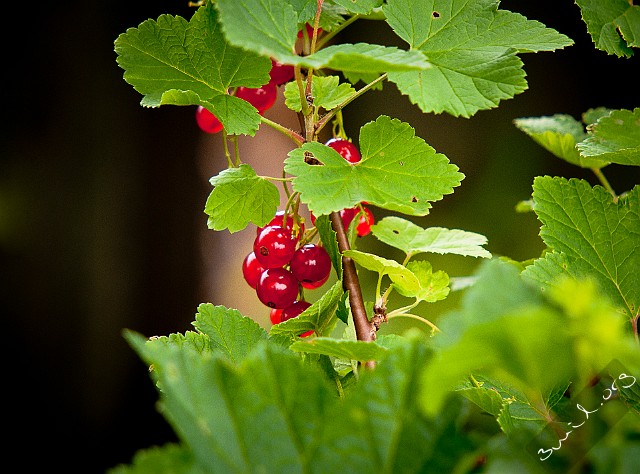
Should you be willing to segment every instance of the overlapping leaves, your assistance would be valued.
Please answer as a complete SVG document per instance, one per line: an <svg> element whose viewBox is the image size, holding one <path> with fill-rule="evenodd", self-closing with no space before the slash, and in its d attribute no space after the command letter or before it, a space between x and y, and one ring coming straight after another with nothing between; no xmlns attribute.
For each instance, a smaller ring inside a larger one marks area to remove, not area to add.
<svg viewBox="0 0 640 474"><path fill-rule="evenodd" d="M582 18L586 24L587 30L591 36L596 48L619 57L631 57L633 53L633 47L640 47L640 6L634 5L627 0L575 0L581 11Z"/></svg>

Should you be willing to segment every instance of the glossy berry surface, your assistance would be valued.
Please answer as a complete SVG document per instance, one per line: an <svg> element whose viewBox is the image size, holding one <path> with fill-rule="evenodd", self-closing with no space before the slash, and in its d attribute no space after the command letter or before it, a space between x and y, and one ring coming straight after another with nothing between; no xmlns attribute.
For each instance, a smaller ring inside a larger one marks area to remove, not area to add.
<svg viewBox="0 0 640 474"><path fill-rule="evenodd" d="M290 262L290 268L292 273L298 281L304 284L314 284L327 279L331 270L331 261L329 255L324 247L309 243L296 250L293 255Z"/></svg>
<svg viewBox="0 0 640 474"><path fill-rule="evenodd" d="M343 225L346 231L356 215L360 214L358 220L356 227L356 231L358 236L362 237L369 234L371 231L371 227L375 222L372 211L367 206L363 206L364 213L359 213L358 207L354 208L344 209L340 211L340 215L343 221Z"/></svg>
<svg viewBox="0 0 640 474"><path fill-rule="evenodd" d="M280 323L282 321L282 317L283 309L279 309L273 308L270 312L270 320L273 325Z"/></svg>
<svg viewBox="0 0 640 474"><path fill-rule="evenodd" d="M311 306L311 304L304 300L297 300L290 306L282 310L281 317L282 322L299 316L302 312ZM300 334L300 337L307 337L313 334L313 329L304 333Z"/></svg>
<svg viewBox="0 0 640 474"><path fill-rule="evenodd" d="M321 287L325 283L328 281L330 274L326 274L328 275L323 279L317 281L311 282L300 282L300 283L303 288L312 290Z"/></svg>
<svg viewBox="0 0 640 474"><path fill-rule="evenodd" d="M198 106L195 115L197 124L202 131L213 134L219 132L223 129L223 125L217 118L217 117L208 110L201 106Z"/></svg>
<svg viewBox="0 0 640 474"><path fill-rule="evenodd" d="M271 58L272 63L272 67L270 71L270 82L277 86L286 83L290 81L294 78L294 66L290 65L283 64Z"/></svg>
<svg viewBox="0 0 640 474"><path fill-rule="evenodd" d="M269 226L276 226L283 227L284 211L280 210L282 211L278 211L274 217L265 227ZM289 230L292 234L294 225L293 217L289 214L287 214L285 228ZM295 238L299 239L300 234L304 233L304 224L300 222L299 227L299 231ZM256 232L257 236L265 228L263 227L258 227Z"/></svg>
<svg viewBox="0 0 640 474"><path fill-rule="evenodd" d="M250 252L243 261L242 268L243 275L246 281L251 287L255 289L261 275L265 269L258 261L256 257L254 252Z"/></svg>
<svg viewBox="0 0 640 474"><path fill-rule="evenodd" d="M271 82L258 88L239 87L236 92L236 96L248 102L256 108L259 113L263 113L274 105L277 97L277 86Z"/></svg>
<svg viewBox="0 0 640 474"><path fill-rule="evenodd" d="M255 237L253 250L259 263L265 268L274 268L281 267L289 263L296 250L297 240L288 229L278 226L267 226Z"/></svg>
<svg viewBox="0 0 640 474"><path fill-rule="evenodd" d="M359 151L355 145L351 142L345 139L339 138L333 138L329 140L324 144L332 148L340 154L346 160L350 163L354 164L361 160L361 155Z"/></svg>
<svg viewBox="0 0 640 474"><path fill-rule="evenodd" d="M271 308L283 309L293 304L298 295L298 282L291 272L283 268L271 268L265 270L262 274L256 286L256 292L259 299L263 304Z"/></svg>

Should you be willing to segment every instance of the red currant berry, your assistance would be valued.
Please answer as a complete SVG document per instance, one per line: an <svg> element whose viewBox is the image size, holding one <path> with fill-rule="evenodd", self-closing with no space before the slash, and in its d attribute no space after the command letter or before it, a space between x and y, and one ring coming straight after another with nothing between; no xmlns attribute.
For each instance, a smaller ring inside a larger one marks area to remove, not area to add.
<svg viewBox="0 0 640 474"><path fill-rule="evenodd" d="M294 66L290 65L283 64L272 58L272 67L270 71L270 82L275 85L279 85L284 84L290 81L294 78Z"/></svg>
<svg viewBox="0 0 640 474"><path fill-rule="evenodd" d="M329 255L324 247L309 243L296 250L291 259L290 264L290 270L297 280L303 284L313 284L328 278L331 270L331 261Z"/></svg>
<svg viewBox="0 0 640 474"><path fill-rule="evenodd" d="M263 113L274 105L277 95L277 89L275 84L268 83L258 88L239 87L236 92L236 96L248 102L256 108L259 113Z"/></svg>
<svg viewBox="0 0 640 474"><path fill-rule="evenodd" d="M213 134L218 132L222 130L223 126L216 116L202 106L198 106L195 115L197 124L202 131Z"/></svg>
<svg viewBox="0 0 640 474"><path fill-rule="evenodd" d="M371 230L371 226L375 223L374 217L370 209L365 206L363 206L364 213L360 213L358 207L354 208L344 209L340 211L340 215L343 221L343 225L346 231L356 215L359 215L358 221L356 227L356 231L358 236L362 237L369 234Z"/></svg>
<svg viewBox="0 0 640 474"><path fill-rule="evenodd" d="M282 320L282 315L283 309L279 309L273 308L270 312L270 320L273 325L280 323Z"/></svg>
<svg viewBox="0 0 640 474"><path fill-rule="evenodd" d="M254 252L250 252L243 261L242 267L243 275L246 281L251 287L255 289L258 281L262 273L265 269L258 261Z"/></svg>
<svg viewBox="0 0 640 474"><path fill-rule="evenodd" d="M297 239L293 237L290 230L279 226L266 226L257 236L254 241L253 250L259 263L265 268L274 268L281 267L289 263L296 249Z"/></svg>
<svg viewBox="0 0 640 474"><path fill-rule="evenodd" d="M324 279L314 282L301 282L301 285L303 288L312 290L320 287L326 283L329 278L330 274L328 274Z"/></svg>
<svg viewBox="0 0 640 474"><path fill-rule="evenodd" d="M311 306L309 302L302 300L297 300L290 306L282 310L281 317L281 321L285 321L294 318L298 316L305 310ZM313 334L313 329L304 333L300 334L300 337L307 337Z"/></svg>
<svg viewBox="0 0 640 474"><path fill-rule="evenodd" d="M284 218L284 211L281 210L277 212L273 219L266 226L278 226L282 227ZM288 214L286 218L286 229L293 233L294 222L292 216ZM299 229L297 237L298 241L300 236L300 235L304 233L304 224L299 222ZM256 234L258 235L265 227L258 227Z"/></svg>
<svg viewBox="0 0 640 474"><path fill-rule="evenodd" d="M324 144L332 148L340 154L346 160L350 163L354 164L361 160L361 155L359 151L355 145L351 142L345 139L339 138L333 138L329 140Z"/></svg>
<svg viewBox="0 0 640 474"><path fill-rule="evenodd" d="M256 292L259 299L263 304L271 308L282 309L291 305L297 298L299 289L297 281L291 272L283 268L268 268L262 274L256 287Z"/></svg>

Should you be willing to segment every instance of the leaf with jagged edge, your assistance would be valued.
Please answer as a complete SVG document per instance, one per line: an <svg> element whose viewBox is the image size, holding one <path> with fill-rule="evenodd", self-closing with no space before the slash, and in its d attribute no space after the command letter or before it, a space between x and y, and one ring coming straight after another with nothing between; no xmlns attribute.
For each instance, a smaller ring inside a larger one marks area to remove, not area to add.
<svg viewBox="0 0 640 474"><path fill-rule="evenodd" d="M231 361L238 362L244 358L259 342L268 338L266 331L251 319L242 315L239 311L208 303L199 305L194 325L200 332L208 336L210 347L225 354Z"/></svg>
<svg viewBox="0 0 640 474"><path fill-rule="evenodd" d="M307 340L301 340L297 341L290 346L290 349L296 352L301 352L309 354L320 354L343 359L359 361L363 362L371 360L381 360L385 355L388 350L377 344L362 341L342 340L332 338L323 337Z"/></svg>
<svg viewBox="0 0 640 474"><path fill-rule="evenodd" d="M335 3L343 7L348 13L366 15L372 12L376 8L380 7L384 3L383 0L334 0L334 4Z"/></svg>
<svg viewBox="0 0 640 474"><path fill-rule="evenodd" d="M239 86L258 87L268 82L271 65L269 59L231 45L225 39L219 26L217 13L208 3L199 8L189 21L178 16L162 15L157 20L147 20L135 28L130 28L116 39L115 44L118 65L125 70L124 79L143 95L141 105L149 107L158 107L162 105L201 105L213 113L224 125L227 133L254 135L260 123L260 116L255 108L246 101L228 95L228 89Z"/></svg>
<svg viewBox="0 0 640 474"><path fill-rule="evenodd" d="M611 111L608 115L602 117L589 127L589 134L583 141L577 144L580 155L592 159L601 160L623 165L640 166L640 106L632 111L623 109Z"/></svg>
<svg viewBox="0 0 640 474"><path fill-rule="evenodd" d="M373 254L351 249L343 252L343 255L352 259L356 264L373 272L377 273L381 276L385 275L389 277L394 284L396 288L404 294L414 296L418 294L422 289L419 279L413 272L403 265L393 260L387 259Z"/></svg>
<svg viewBox="0 0 640 474"><path fill-rule="evenodd" d="M208 216L208 228L215 230L228 229L231 233L243 230L251 222L259 227L267 224L274 216L280 201L279 192L275 185L266 179L256 175L255 171L247 164L241 164L238 168L227 168L209 180L214 187L206 202L205 212Z"/></svg>
<svg viewBox="0 0 640 474"><path fill-rule="evenodd" d="M355 89L349 83L339 83L339 78L336 76L312 76L312 82L311 95L313 99L313 103L314 107L329 110L335 108L355 93ZM286 84L284 93L285 99L285 103L289 109L298 112L302 110L301 100L298 86L294 81Z"/></svg>
<svg viewBox="0 0 640 474"><path fill-rule="evenodd" d="M297 336L311 330L315 332L318 336L328 335L335 326L337 320L336 311L344 292L342 288L342 281L339 280L318 300L296 317L272 326L270 330L270 336L287 336L291 342L297 339Z"/></svg>
<svg viewBox="0 0 640 474"><path fill-rule="evenodd" d="M318 142L305 143L302 147L292 150L285 162L285 171L295 177L292 184L294 190L300 193L300 198L314 214L319 215L354 207L364 201L379 207L412 215L427 215L431 206L430 201L436 201L453 192L453 188L459 185L464 176L444 155L438 153L421 138L414 135L415 131L409 124L382 115L376 121L365 124L360 130L359 143L362 160L355 164L350 164L333 149ZM308 164L304 159L314 157L321 165Z"/></svg>
<svg viewBox="0 0 640 474"><path fill-rule="evenodd" d="M525 133L537 143L557 157L570 163L585 168L602 168L610 163L597 158L590 158L582 155L575 146L585 139L587 135L583 124L571 116L564 114L557 114L552 116L520 118L514 120L516 127Z"/></svg>
<svg viewBox="0 0 640 474"><path fill-rule="evenodd" d="M633 47L640 47L640 6L630 4L629 0L576 0L575 2L580 9L582 18L587 27L587 31L591 36L596 48L616 57L630 57L634 55Z"/></svg>
<svg viewBox="0 0 640 474"><path fill-rule="evenodd" d="M455 229L450 229L438 227L423 228L406 219L395 216L386 216L371 227L372 234L381 241L405 252L412 255L425 252L441 254L453 254L487 258L491 258L491 253L482 247L487 243L487 238L481 234Z"/></svg>
<svg viewBox="0 0 640 474"><path fill-rule="evenodd" d="M544 285L553 284L555 280L565 274L582 277L589 276L595 280L605 295L630 318L635 317L640 311L640 245L640 186L636 186L625 196L616 200L601 186L593 187L585 180L544 177L536 177L533 187L534 210L542 223L540 235L548 247L554 251L524 270L524 275Z"/></svg>
<svg viewBox="0 0 640 474"><path fill-rule="evenodd" d="M320 215L315 220L315 225L323 245L329 255L332 262L332 265L339 279L342 279L342 260L337 241L337 235L332 226L329 216L325 215Z"/></svg>
<svg viewBox="0 0 640 474"><path fill-rule="evenodd" d="M424 71L389 73L389 80L395 83L403 94L424 112L446 112L455 116L470 117L478 111L496 107L500 101L511 98L527 89L523 64L517 53L551 51L571 45L573 41L556 31L516 13L498 9L498 0L463 1L459 0L388 0L383 9L387 22L399 37L408 43L412 51L420 51L432 67Z"/></svg>
<svg viewBox="0 0 640 474"><path fill-rule="evenodd" d="M446 298L450 291L449 282L449 277L445 272L441 270L434 272L430 263L426 261L413 260L407 264L407 269L411 271L416 277L419 283L419 289L416 291L411 288L407 288L397 283L395 286L400 294L409 297L414 297L417 301L434 302L442 300Z"/></svg>
<svg viewBox="0 0 640 474"><path fill-rule="evenodd" d="M186 447L173 443L168 443L162 446L155 446L146 449L142 449L135 453L130 465L119 465L106 471L107 474L146 474L150 473L161 474L206 474L207 471L196 464L194 457L190 450Z"/></svg>
<svg viewBox="0 0 640 474"><path fill-rule="evenodd" d="M284 64L299 65L304 68L319 69L326 68L339 71L347 71L363 73L383 73L389 71L421 70L430 67L423 55L416 51L406 51L395 47L363 43L351 44L344 43L332 45L306 56L297 55L294 51L298 31L299 5L293 5L284 0L218 0L216 4L221 14L221 20L226 37L230 43L267 57L272 57Z"/></svg>

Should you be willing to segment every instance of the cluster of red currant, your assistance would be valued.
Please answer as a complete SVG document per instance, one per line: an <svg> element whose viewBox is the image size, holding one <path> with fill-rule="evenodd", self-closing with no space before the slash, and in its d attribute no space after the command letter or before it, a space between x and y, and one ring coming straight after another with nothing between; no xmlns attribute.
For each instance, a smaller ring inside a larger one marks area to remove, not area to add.
<svg viewBox="0 0 640 474"><path fill-rule="evenodd" d="M328 280L331 269L331 261L325 247L311 243L301 244L301 238L304 234L304 224L300 222L294 230L294 217L280 210L265 227L258 228L252 251L245 258L242 265L243 275L248 284L255 289L259 300L271 310L270 318L272 323L276 324L295 317L311 305L302 297L302 288L313 289L320 287ZM310 335L312 331L300 335L304 337Z"/></svg>

